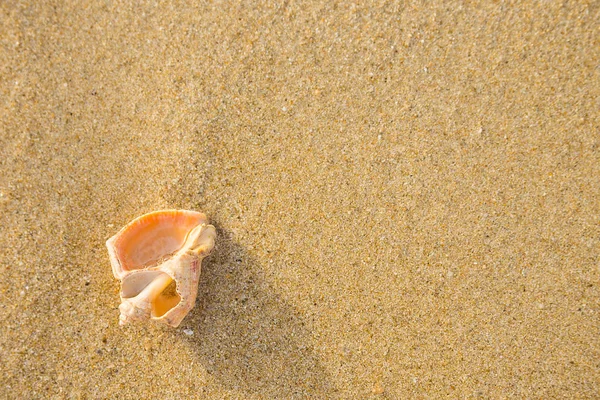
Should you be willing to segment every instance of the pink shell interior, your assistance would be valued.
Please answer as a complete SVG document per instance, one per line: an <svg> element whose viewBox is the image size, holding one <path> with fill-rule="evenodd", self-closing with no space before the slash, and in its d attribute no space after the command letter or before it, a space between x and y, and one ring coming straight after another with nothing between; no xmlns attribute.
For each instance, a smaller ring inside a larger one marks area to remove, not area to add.
<svg viewBox="0 0 600 400"><path fill-rule="evenodd" d="M114 238L113 249L123 271L128 271L145 268L152 265L181 248L185 241L187 235L194 227L207 222L205 215L201 213L190 211L168 210L166 211L159 211L144 215L134 220L121 230Z"/></svg>

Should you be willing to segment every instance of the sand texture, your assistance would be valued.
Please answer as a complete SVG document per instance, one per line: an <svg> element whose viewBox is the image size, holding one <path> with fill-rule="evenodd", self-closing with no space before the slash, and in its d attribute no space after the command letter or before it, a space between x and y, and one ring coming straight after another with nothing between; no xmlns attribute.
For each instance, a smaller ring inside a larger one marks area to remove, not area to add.
<svg viewBox="0 0 600 400"><path fill-rule="evenodd" d="M505 399L599 399L600 395L600 7L599 1L483 2L303 1L29 1L0 0L0 399ZM206 212L219 232L214 252L204 261L196 306L177 330L156 324L118 327L119 283L113 276L104 242L134 217L165 207Z"/></svg>

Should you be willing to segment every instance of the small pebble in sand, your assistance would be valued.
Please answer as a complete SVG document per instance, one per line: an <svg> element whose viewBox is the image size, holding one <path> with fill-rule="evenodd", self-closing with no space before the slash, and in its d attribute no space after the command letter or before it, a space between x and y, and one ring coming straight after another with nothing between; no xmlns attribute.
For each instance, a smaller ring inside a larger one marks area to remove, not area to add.
<svg viewBox="0 0 600 400"><path fill-rule="evenodd" d="M373 394L382 394L384 393L384 389L381 383L382 382L376 382L376 383L373 388L372 391Z"/></svg>
<svg viewBox="0 0 600 400"><path fill-rule="evenodd" d="M183 331L186 335L191 336L194 334L193 330L188 328L184 329L183 330Z"/></svg>

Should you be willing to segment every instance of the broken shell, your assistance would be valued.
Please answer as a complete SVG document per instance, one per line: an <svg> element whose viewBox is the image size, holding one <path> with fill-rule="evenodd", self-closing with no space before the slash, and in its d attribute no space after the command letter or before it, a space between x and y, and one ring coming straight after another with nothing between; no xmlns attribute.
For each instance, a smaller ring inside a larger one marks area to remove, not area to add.
<svg viewBox="0 0 600 400"><path fill-rule="evenodd" d="M128 224L106 242L114 276L121 281L120 325L124 325L136 321L152 319L177 327L194 305L196 299L202 259L208 255L214 246L216 231L203 213L184 210L164 210L150 213L137 218Z"/></svg>

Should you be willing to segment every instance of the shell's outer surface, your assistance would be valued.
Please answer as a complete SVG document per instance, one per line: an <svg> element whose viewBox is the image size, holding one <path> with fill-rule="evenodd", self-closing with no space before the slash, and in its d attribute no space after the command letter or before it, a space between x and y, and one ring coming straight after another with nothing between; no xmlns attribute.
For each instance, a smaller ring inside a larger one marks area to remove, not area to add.
<svg viewBox="0 0 600 400"><path fill-rule="evenodd" d="M202 259L208 255L214 246L216 231L204 214L192 211L180 210L165 210L150 213L137 218L128 224L118 233L107 241L108 249L114 276L122 282L121 292L120 321L121 325L140 320L151 319L176 327L193 307L195 303Z"/></svg>

